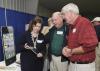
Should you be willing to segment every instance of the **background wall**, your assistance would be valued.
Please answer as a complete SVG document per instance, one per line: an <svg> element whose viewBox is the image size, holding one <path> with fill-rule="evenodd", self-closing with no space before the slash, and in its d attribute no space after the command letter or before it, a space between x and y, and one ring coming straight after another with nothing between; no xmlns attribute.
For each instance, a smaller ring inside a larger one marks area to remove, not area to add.
<svg viewBox="0 0 100 71"><path fill-rule="evenodd" d="M38 0L0 0L0 7L9 9L18 11L27 13L32 14L37 14L37 10L38 8L37 9L38 5Z"/></svg>
<svg viewBox="0 0 100 71"><path fill-rule="evenodd" d="M51 16L53 12L53 11L46 8L41 5L38 5L38 15L47 17L51 17Z"/></svg>

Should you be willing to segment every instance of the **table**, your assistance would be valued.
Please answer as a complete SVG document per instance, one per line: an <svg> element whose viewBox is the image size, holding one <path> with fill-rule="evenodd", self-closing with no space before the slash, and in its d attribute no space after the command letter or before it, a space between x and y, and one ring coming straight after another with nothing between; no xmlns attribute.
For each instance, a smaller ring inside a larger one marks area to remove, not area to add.
<svg viewBox="0 0 100 71"><path fill-rule="evenodd" d="M20 60L20 54L17 54L16 57L16 62L15 62L8 66L5 65L5 61L0 62L0 71L21 71L20 66L21 65L17 62Z"/></svg>

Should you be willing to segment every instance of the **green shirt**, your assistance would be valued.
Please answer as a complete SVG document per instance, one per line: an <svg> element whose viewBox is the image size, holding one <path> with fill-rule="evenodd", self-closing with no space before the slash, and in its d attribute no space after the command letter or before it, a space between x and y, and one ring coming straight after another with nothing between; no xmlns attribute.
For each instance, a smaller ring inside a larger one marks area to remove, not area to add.
<svg viewBox="0 0 100 71"><path fill-rule="evenodd" d="M64 37L64 27L63 27L59 29L54 31L53 39L51 45L51 53L56 56L60 56L62 52L62 48Z"/></svg>

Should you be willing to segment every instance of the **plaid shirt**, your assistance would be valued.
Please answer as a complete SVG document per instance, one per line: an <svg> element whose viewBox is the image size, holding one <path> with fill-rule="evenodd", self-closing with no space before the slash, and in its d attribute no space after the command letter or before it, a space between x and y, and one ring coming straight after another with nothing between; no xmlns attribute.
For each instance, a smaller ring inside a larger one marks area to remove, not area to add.
<svg viewBox="0 0 100 71"><path fill-rule="evenodd" d="M70 27L68 39L68 48L72 48L70 49L76 48L80 46L82 46L83 49L85 53L83 54L77 55L73 54L69 59L72 61L78 61L76 62L81 61L82 62L87 61L91 61L91 62L95 60L95 49L98 42L96 34L94 27L93 27L91 22L87 19L83 17L79 16L74 23L74 25L70 25Z"/></svg>

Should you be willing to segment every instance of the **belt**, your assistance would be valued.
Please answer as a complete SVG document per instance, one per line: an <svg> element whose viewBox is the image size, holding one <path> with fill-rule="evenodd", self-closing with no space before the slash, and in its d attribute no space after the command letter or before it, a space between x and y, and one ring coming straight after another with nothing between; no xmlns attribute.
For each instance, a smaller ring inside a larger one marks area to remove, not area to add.
<svg viewBox="0 0 100 71"><path fill-rule="evenodd" d="M88 64L94 62L92 61L93 62L88 61L82 62L71 61L72 63L77 64Z"/></svg>
<svg viewBox="0 0 100 71"><path fill-rule="evenodd" d="M59 55L51 54L57 57L62 56L60 55Z"/></svg>
<svg viewBox="0 0 100 71"><path fill-rule="evenodd" d="M51 54L57 57L61 56L61 54L57 54L53 53Z"/></svg>

